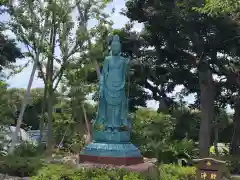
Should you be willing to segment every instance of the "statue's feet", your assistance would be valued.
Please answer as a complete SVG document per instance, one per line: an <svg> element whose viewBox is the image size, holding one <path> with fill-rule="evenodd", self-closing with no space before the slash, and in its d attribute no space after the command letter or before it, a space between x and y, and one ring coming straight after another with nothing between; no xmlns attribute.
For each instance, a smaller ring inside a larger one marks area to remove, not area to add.
<svg viewBox="0 0 240 180"><path fill-rule="evenodd" d="M119 128L113 128L113 132L116 132L114 133L119 132Z"/></svg>
<svg viewBox="0 0 240 180"><path fill-rule="evenodd" d="M106 130L108 132L112 132L112 128L111 127L107 127Z"/></svg>
<svg viewBox="0 0 240 180"><path fill-rule="evenodd" d="M116 127L107 127L106 130L106 132L119 132L120 130L120 128Z"/></svg>

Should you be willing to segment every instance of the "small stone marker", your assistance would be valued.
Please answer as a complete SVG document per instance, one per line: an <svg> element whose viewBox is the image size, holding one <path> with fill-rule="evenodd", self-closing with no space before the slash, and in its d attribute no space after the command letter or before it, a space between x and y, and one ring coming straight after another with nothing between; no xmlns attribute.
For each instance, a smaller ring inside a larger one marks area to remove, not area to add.
<svg viewBox="0 0 240 180"><path fill-rule="evenodd" d="M220 161L215 159L209 158L206 158L202 159L197 159L193 161L196 162L196 169L197 167L196 174L197 180L228 180L230 176L229 172L226 165L225 161Z"/></svg>

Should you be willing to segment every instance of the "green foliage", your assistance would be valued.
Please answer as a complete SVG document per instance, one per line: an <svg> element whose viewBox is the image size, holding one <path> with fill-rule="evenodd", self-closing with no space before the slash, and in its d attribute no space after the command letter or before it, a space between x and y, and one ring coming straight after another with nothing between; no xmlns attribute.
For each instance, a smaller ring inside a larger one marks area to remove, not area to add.
<svg viewBox="0 0 240 180"><path fill-rule="evenodd" d="M2 34L1 29L0 30L0 71L5 67L6 67L11 63L17 62L16 61L16 59L19 58L23 58L23 56L20 50L17 46L15 40L7 38L7 37Z"/></svg>
<svg viewBox="0 0 240 180"><path fill-rule="evenodd" d="M169 157L168 162L176 162L176 158L178 160L186 161L184 162L189 163L189 159L190 160L195 157L195 159L198 155L199 154L198 149L195 144L194 141L190 140L186 138L185 138L181 140L174 140L171 142L170 149L172 154L173 155Z"/></svg>
<svg viewBox="0 0 240 180"><path fill-rule="evenodd" d="M233 161L228 161L228 164L227 162L229 169L229 171L233 174L239 174L240 172L240 162L237 160L231 160Z"/></svg>
<svg viewBox="0 0 240 180"><path fill-rule="evenodd" d="M1 0L0 2L0 6L5 5L10 1L6 0Z"/></svg>
<svg viewBox="0 0 240 180"><path fill-rule="evenodd" d="M77 154L83 149L86 144L85 145L85 140L82 134L76 132L75 135L71 136L71 138L69 138L66 144L66 147L72 152Z"/></svg>
<svg viewBox="0 0 240 180"><path fill-rule="evenodd" d="M5 82L1 81L0 82L0 91L1 95L0 100L0 114L1 124L12 124L14 121L12 115L12 111L13 111L12 107L9 102L11 101L9 96L8 95L7 86L8 86Z"/></svg>
<svg viewBox="0 0 240 180"><path fill-rule="evenodd" d="M32 88L30 92L30 100L28 105L26 108L23 118L23 123L26 124L27 127L30 127L34 130L39 129L39 120L40 118L43 101L44 88Z"/></svg>
<svg viewBox="0 0 240 180"><path fill-rule="evenodd" d="M169 97L169 93L173 92L178 85L183 85L186 95L196 92L196 98L195 107L202 108L202 114L212 114L212 116L208 116L201 120L204 122L201 127L203 133L197 138L200 142L201 154L208 152L210 143L211 132L207 125L213 121L215 112L213 108L204 108L204 105L213 104L215 100L219 103L216 105L225 107L231 98L232 100L232 94L240 91L236 90L236 85L240 88L236 78L239 72L236 67L239 66L239 48L235 45L239 43L239 21L229 16L223 16L211 17L195 11L193 7L201 7L202 2L193 0L179 1L167 1L161 0L156 3L155 1L139 0L128 0L126 4L127 9L125 13L130 20L139 22L144 24L144 28L141 33L140 38L144 45L140 47L142 54L136 59L144 68L144 75L135 76L140 77L145 81L137 84L151 91L153 99L159 102L159 106L166 104L167 108L159 107L159 111L165 112L170 109L169 102L173 102L173 98ZM214 82L209 86L214 91L211 95L207 90L202 90L208 85L204 82L211 82L212 74L217 74L219 78L214 78ZM226 93L226 89L231 89L226 98L227 103L222 103L221 99ZM227 77L228 81L217 82L217 80L224 76ZM231 62L237 63L232 71L231 69ZM225 55L221 57L217 55L220 52ZM200 106L200 96L201 102L203 106ZM204 133L206 129L208 129L207 133ZM205 97L210 95L211 98ZM205 76L207 74L210 76Z"/></svg>
<svg viewBox="0 0 240 180"><path fill-rule="evenodd" d="M123 170L117 170L97 169L88 169L90 170L85 169L77 170L72 168L65 165L50 165L43 168L38 172L37 176L31 178L31 180L46 180L44 179L53 180L61 179L76 180L88 180L86 179L93 180L142 180L147 180L147 178L145 178L136 173L130 172Z"/></svg>
<svg viewBox="0 0 240 180"><path fill-rule="evenodd" d="M240 9L240 1L238 0L205 0L205 3L203 7L199 8L193 8L202 13L203 13L207 14L211 16L217 16L223 14L233 13L237 13Z"/></svg>
<svg viewBox="0 0 240 180"><path fill-rule="evenodd" d="M8 132L6 128L4 126L0 126L0 156L4 156L7 155L8 152L7 151L6 145L10 142L7 140L6 140L5 136Z"/></svg>
<svg viewBox="0 0 240 180"><path fill-rule="evenodd" d="M61 112L57 112L53 114L54 119L53 120L53 126L54 138L56 142L56 143L60 143L62 139L63 138L64 138L62 143L64 144L66 139L69 139L69 137L72 133L71 132L71 128L77 125L76 124L72 118L71 111L71 107L70 107L68 102L62 98L61 101L61 103L56 104L55 107L61 109ZM62 128L65 127L64 129Z"/></svg>
<svg viewBox="0 0 240 180"><path fill-rule="evenodd" d="M1 21L0 24L0 79L5 78L5 74L2 70L6 69L10 70L10 74L15 69L15 65L12 63L15 63L18 58L22 58L24 57L22 53L20 48L17 46L17 42L16 39L10 39L4 32L6 29L7 31L7 23L3 21ZM8 9L7 7L9 3L9 1L5 0L1 0L0 3L0 15L3 16L6 12L7 14Z"/></svg>
<svg viewBox="0 0 240 180"><path fill-rule="evenodd" d="M194 167L182 167L177 165L171 164L167 164L163 165L164 164L160 165L160 180L196 180L195 169Z"/></svg>
<svg viewBox="0 0 240 180"><path fill-rule="evenodd" d="M175 138L174 134L176 119L169 115L168 115L144 108L137 110L133 123L132 139L133 143L137 145L141 151L144 156L152 158L156 158L162 162L178 162L179 158L188 160L194 155L194 148L195 150L194 142L185 138L181 140L173 140L177 138Z"/></svg>
<svg viewBox="0 0 240 180"><path fill-rule="evenodd" d="M18 117L16 112L20 110L25 91L25 89L15 88L11 88L7 89L7 84L3 82L1 82L0 87L0 91L2 95L0 99L1 104L0 107L0 114L1 124L9 125L14 124L15 126L15 122L17 118ZM43 95L43 88L36 88L31 90L30 98L29 103L25 110L23 119L23 123L21 127L29 128L30 127L33 129L38 129L39 125L39 121L38 121L40 113L41 113L41 107Z"/></svg>
<svg viewBox="0 0 240 180"><path fill-rule="evenodd" d="M176 126L174 132L174 138L178 140L183 140L181 139L188 138L194 140L194 141L198 141L199 132L200 124L200 113L198 110L194 110L184 107L180 108L176 108L171 112L172 118L173 116L176 120Z"/></svg>
<svg viewBox="0 0 240 180"><path fill-rule="evenodd" d="M37 172L43 165L39 158L20 157L16 156L3 156L5 157L0 157L0 173L5 174L7 174L11 176L26 177L32 176L36 174Z"/></svg>
<svg viewBox="0 0 240 180"><path fill-rule="evenodd" d="M228 156L222 156L220 160L222 160L226 162L228 169L231 174L240 174L240 165L239 156L237 155L230 155Z"/></svg>
<svg viewBox="0 0 240 180"><path fill-rule="evenodd" d="M80 101L76 102L81 104L76 104L73 99L71 101L62 97L61 102L56 104L55 107L60 108L61 112L57 113L57 112L53 114L54 116L53 125L54 139L57 145L60 145L69 150L72 152L77 153L83 148L84 144L84 140L83 136L85 133L85 121L83 112L82 103L84 103L86 112L86 117L87 115L88 120L91 120L91 116L93 116L94 108L92 105L84 102L78 102Z"/></svg>
<svg viewBox="0 0 240 180"><path fill-rule="evenodd" d="M28 142L22 142L21 144L14 149L14 156L25 157L35 157L40 154L40 148L38 146Z"/></svg>
<svg viewBox="0 0 240 180"><path fill-rule="evenodd" d="M160 113L160 114L154 111L147 109L143 108L138 110L137 111L133 120L132 140L134 144L136 144L139 148L145 157L146 156L152 156L159 157L159 151L165 149L166 145L170 138L174 129L174 122L173 124L174 119L171 116Z"/></svg>

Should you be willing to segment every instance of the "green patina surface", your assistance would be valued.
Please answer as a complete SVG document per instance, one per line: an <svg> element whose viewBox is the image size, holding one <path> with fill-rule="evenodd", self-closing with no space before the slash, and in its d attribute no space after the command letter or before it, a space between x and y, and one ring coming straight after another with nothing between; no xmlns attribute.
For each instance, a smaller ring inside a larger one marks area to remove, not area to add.
<svg viewBox="0 0 240 180"><path fill-rule="evenodd" d="M84 150L80 153L86 155L99 156L122 157L141 157L140 151L130 142L130 133L131 125L130 121L128 117L128 98L126 95L125 88L129 63L129 60L122 56L121 55L121 45L119 36L112 36L111 49L111 54L105 58L104 64L102 69L100 81L99 86L100 86L98 110L96 118L93 124L93 142L84 148Z"/></svg>

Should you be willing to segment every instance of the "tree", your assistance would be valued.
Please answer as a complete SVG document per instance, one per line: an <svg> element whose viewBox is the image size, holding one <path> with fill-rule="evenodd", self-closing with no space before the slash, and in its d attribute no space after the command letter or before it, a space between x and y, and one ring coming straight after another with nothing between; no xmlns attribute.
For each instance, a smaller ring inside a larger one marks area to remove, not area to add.
<svg viewBox="0 0 240 180"><path fill-rule="evenodd" d="M196 142L198 141L199 137L198 138L200 127L200 111L195 109L191 109L186 106L180 108L176 108L171 112L171 116L176 119L176 126L174 132L174 139L178 140L182 140L186 138L189 139L193 140Z"/></svg>
<svg viewBox="0 0 240 180"><path fill-rule="evenodd" d="M164 153L168 154L169 147L169 143L175 127L175 122L174 124L175 119L171 117L171 115L164 114L162 113L158 113L149 109L145 108L141 108L136 111L133 121L133 128L132 137L133 143L137 145L140 149L144 156L147 157L153 158L154 157L162 161L168 161L167 157L163 155L165 154Z"/></svg>
<svg viewBox="0 0 240 180"><path fill-rule="evenodd" d="M38 88L34 89L31 89L30 95L30 99L25 111L23 118L23 124L29 128L30 128L33 130L38 130L40 127L40 122L41 110L41 106L43 101L44 89L42 88Z"/></svg>
<svg viewBox="0 0 240 180"><path fill-rule="evenodd" d="M87 32L87 25L89 20L97 19L104 22L106 15L100 11L106 6L107 1L98 1L94 0L88 1L82 1L72 2L74 1L53 0L46 4L41 1L35 1L31 2L26 0L21 2L17 7L10 7L12 17L11 26L13 31L22 43L26 44L27 50L26 54L33 60L36 61L40 75L45 84L45 95L48 99L47 103L48 121L48 148L52 147L51 139L52 135L52 117L53 103L52 96L59 84L66 68L70 61L75 61L76 53L80 53L86 49L86 43L88 39ZM76 22L73 18L71 13L76 11L74 10L78 9L78 15ZM55 53L60 50L59 54Z"/></svg>
<svg viewBox="0 0 240 180"><path fill-rule="evenodd" d="M133 121L133 128L132 137L133 143L137 145L140 149L142 154L146 157L152 158L156 158L160 162L167 163L174 162L176 163L179 158L189 158L189 156L193 155L194 145L193 141L185 138L180 141L175 138L174 133L176 126L176 120L173 116L169 114L159 113L155 111L145 108L139 108L136 112Z"/></svg>
<svg viewBox="0 0 240 180"><path fill-rule="evenodd" d="M3 69L8 67L14 63L15 63L18 58L23 58L23 54L21 53L20 48L17 47L16 42L14 39L9 39L5 34L4 36L4 32L6 29L6 24L1 22L0 23L0 71L4 70ZM4 13L5 13L5 11L4 7L7 3L7 1L1 1L0 6L0 15ZM1 75L3 75L2 73Z"/></svg>
<svg viewBox="0 0 240 180"><path fill-rule="evenodd" d="M219 83L219 88L221 93L219 98L219 102L224 106L224 105L228 104L234 109L233 122L233 126L231 144L230 151L232 155L236 155L240 153L239 146L239 132L240 134L239 127L240 126L239 119L239 114L240 110L239 101L240 103L239 94L240 83L239 78L239 69L238 71L239 63L239 51L238 46L234 45L238 43L237 39L236 38L232 48L229 43L228 46L231 50L230 52L224 52L223 51L225 59L217 63L217 71L215 68L215 72L220 76L221 76L223 81ZM238 57L235 56L237 55Z"/></svg>
<svg viewBox="0 0 240 180"><path fill-rule="evenodd" d="M15 63L17 58L22 58L23 56L20 50L16 45L15 40L11 39L10 39L4 35L0 32L0 68L1 72L4 68L10 67L8 66L12 64L10 63ZM1 31L1 27L0 30Z"/></svg>
<svg viewBox="0 0 240 180"><path fill-rule="evenodd" d="M70 99L69 103L71 106L71 117L75 123L78 122L77 126L78 126L80 130L79 133L83 135L85 134L84 131L85 127L86 127L88 138L91 139L91 135L90 120L92 120L92 117L87 116L86 113L86 96L90 94L95 88L92 84L87 84L86 82L87 70L86 70L89 66L86 67L86 64L84 67L80 67L76 69L74 68L70 68L66 70L65 77L63 85L64 92L66 95L66 97Z"/></svg>
<svg viewBox="0 0 240 180"><path fill-rule="evenodd" d="M217 16L223 14L231 14L238 13L240 9L240 2L237 0L206 0L204 6L200 8L196 8L196 10L202 13L205 13L212 16Z"/></svg>
<svg viewBox="0 0 240 180"><path fill-rule="evenodd" d="M0 114L1 124L7 125L12 124L14 123L12 107L10 104L10 100L8 95L7 92L7 84L5 82L1 81L0 82L0 91L2 95L1 94L0 101Z"/></svg>
<svg viewBox="0 0 240 180"><path fill-rule="evenodd" d="M2 91L4 95L3 97L2 95L2 103L1 103L3 108L1 112L2 112L1 118L2 120L6 119L6 123L4 120L2 123L8 125L16 125L16 121L19 115L21 107L21 103L24 98L24 95L26 91L25 89L11 88L7 89L7 85L3 82ZM41 102L43 99L43 89L39 88L40 89L32 89L30 93L31 94L31 98L29 101L23 116L23 123L20 128L24 128L28 129L30 126L31 128L32 129L38 129L39 127L39 118L41 110Z"/></svg>
<svg viewBox="0 0 240 180"><path fill-rule="evenodd" d="M128 9L127 16L134 20L145 23L146 39L147 37L148 47L153 46L156 59L151 65L155 62L157 66L156 65L153 71L151 68L150 80L156 85L153 94L161 94L160 98L166 101L167 97L166 92L172 92L177 84L191 85L185 80L190 79L190 82L194 82L196 86L197 81L191 81L197 76L198 72L201 80L197 86L201 85L201 92L206 94L201 95L202 104L201 102L202 121L200 129L206 131L199 133L204 136L200 136L200 146L206 146L204 147L200 147L202 154L208 155L208 148L210 145L210 124L213 119L213 112L211 112L211 105L214 101L212 91L212 76L207 67L206 61L204 61L203 53L202 40L203 36L197 23L202 24L201 22L196 21L199 17L195 14L185 14L182 12L189 10L189 5L182 4L182 7L177 6L174 2L164 2L155 6L149 2L129 1L127 5ZM189 71L189 69L197 68L198 66L198 71ZM189 44L190 40L193 44L193 46L190 50ZM155 22L160 19L162 23L160 25ZM147 7L148 7L155 7L149 12ZM193 25L194 21L196 26L195 28L189 27ZM209 115L208 117L204 117L205 113ZM208 83L200 83L203 81ZM181 76L178 75L182 72ZM157 88L160 86L161 89ZM170 17L172 18L165 18ZM208 105L210 106L203 106Z"/></svg>
<svg viewBox="0 0 240 180"><path fill-rule="evenodd" d="M195 1L181 2L181 3L161 1L161 3L155 3L148 1L129 0L127 3L127 10L126 14L132 21L136 20L144 23L144 28L145 32L142 36L145 40L145 48L153 47L152 53L148 59L147 63L150 64L146 80L151 80L154 88L150 88L149 83L145 83L147 88L156 92L151 91L158 96L162 94L161 100L169 92L173 91L175 86L179 84L184 85L189 93L193 92L197 93L197 100L200 101L201 121L199 138L200 152L201 156L208 156L211 139L212 124L214 120L214 104L216 95L215 83L213 79L213 68L220 59L217 53L223 51L231 52L226 46L225 41L235 37L236 33L230 33L237 30L236 22L229 18L224 20L219 17L209 17L203 14L194 11L192 8L201 6ZM232 46L235 42L229 42ZM159 24L159 20L162 22Z"/></svg>

